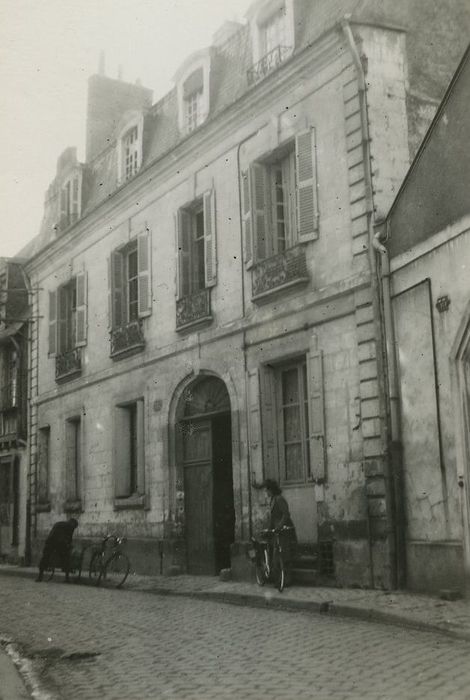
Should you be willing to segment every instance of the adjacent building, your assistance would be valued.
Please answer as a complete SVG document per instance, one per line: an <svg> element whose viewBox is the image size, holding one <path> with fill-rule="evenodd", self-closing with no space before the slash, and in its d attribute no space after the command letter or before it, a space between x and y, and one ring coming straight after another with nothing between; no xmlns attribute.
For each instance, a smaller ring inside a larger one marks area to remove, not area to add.
<svg viewBox="0 0 470 700"><path fill-rule="evenodd" d="M392 372L391 396L400 400L396 439L400 447L402 471L400 480L406 557L406 586L423 590L453 589L462 591L470 582L470 502L469 498L470 452L470 200L467 190L470 179L470 154L465 146L470 136L469 100L470 96L470 52L468 48L384 223L379 229L379 239L384 245L384 266L389 254L392 284L389 295L387 281L383 304L390 306L391 315L386 314Z"/></svg>
<svg viewBox="0 0 470 700"><path fill-rule="evenodd" d="M31 285L31 390L28 513L35 552L53 522L67 514L79 515L78 538L94 538L114 529L125 535L136 571L212 573L229 566L238 577L248 573L245 544L262 521L265 511L258 485L268 476L279 480L288 499L304 555L341 585L396 586L402 555L390 450L390 428L375 251L372 247L374 220L389 209L420 139L462 53L470 9L467 2L444 3L430 15L422 3L388 2L316 2L259 0L251 5L245 25L228 22L215 34L212 46L190 55L174 74L175 89L154 104L150 90L99 74L89 78L86 162L78 162L75 149L67 149L58 160L56 176L47 193L42 231L22 253Z"/></svg>

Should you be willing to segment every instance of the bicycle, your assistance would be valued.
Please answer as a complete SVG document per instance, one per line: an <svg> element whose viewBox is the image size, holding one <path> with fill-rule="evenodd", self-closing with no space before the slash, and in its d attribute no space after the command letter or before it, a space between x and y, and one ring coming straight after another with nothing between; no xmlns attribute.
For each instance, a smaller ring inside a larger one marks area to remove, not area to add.
<svg viewBox="0 0 470 700"><path fill-rule="evenodd" d="M260 531L263 539L252 538L252 547L249 551L249 556L255 565L255 571L256 581L259 586L263 586L268 581L272 581L280 593L283 591L286 583L286 569L281 536L294 528L292 527L284 526L279 530L268 529Z"/></svg>
<svg viewBox="0 0 470 700"><path fill-rule="evenodd" d="M121 550L126 538L111 534L104 537L99 547L95 549L90 561L89 570L89 579L99 586L103 581L113 587L120 588L124 585L130 570L130 562L126 554L125 555Z"/></svg>

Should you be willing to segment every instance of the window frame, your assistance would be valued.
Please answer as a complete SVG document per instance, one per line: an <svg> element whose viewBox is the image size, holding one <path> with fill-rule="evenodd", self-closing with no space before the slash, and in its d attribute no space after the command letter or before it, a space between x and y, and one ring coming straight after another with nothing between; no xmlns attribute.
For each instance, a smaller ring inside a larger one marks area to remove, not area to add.
<svg viewBox="0 0 470 700"><path fill-rule="evenodd" d="M151 315L152 311L152 238L150 230L146 225L142 230L125 243L115 248L108 259L108 328L111 332L117 329L126 327ZM136 299L132 302L136 307L137 312L135 318L131 318L129 303L130 296L129 281L135 282L136 294ZM129 255L136 253L136 274L129 280Z"/></svg>
<svg viewBox="0 0 470 700"><path fill-rule="evenodd" d="M116 404L114 410L114 509L138 508L147 507L145 463L145 404L143 396L131 400L127 400Z"/></svg>
<svg viewBox="0 0 470 700"><path fill-rule="evenodd" d="M81 413L75 413L66 418L65 423L65 495L64 512L82 512L82 492L83 486L82 482L83 468L83 425Z"/></svg>

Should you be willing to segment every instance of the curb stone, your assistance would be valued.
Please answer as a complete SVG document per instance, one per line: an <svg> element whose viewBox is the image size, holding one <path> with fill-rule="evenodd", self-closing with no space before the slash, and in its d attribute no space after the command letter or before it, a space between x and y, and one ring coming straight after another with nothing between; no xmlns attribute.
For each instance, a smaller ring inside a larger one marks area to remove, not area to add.
<svg viewBox="0 0 470 700"><path fill-rule="evenodd" d="M177 590L164 584L151 585L152 577L148 577L148 581L145 586L133 585L127 586L123 589L132 592L140 592L163 596L167 595L190 598L201 600L208 600L235 605L298 612L302 611L314 614L322 614L331 617L340 617L368 622L386 624L408 628L423 632L437 633L452 638L470 642L470 630L451 629L439 624L422 620L412 619L403 614L387 611L344 604L332 601L298 600L291 598L284 594L282 598L252 593L239 593L231 591L199 590ZM21 577L30 579L36 577L36 570L30 569L17 569L13 567L0 567L0 575ZM331 592L333 597L336 589L332 588Z"/></svg>

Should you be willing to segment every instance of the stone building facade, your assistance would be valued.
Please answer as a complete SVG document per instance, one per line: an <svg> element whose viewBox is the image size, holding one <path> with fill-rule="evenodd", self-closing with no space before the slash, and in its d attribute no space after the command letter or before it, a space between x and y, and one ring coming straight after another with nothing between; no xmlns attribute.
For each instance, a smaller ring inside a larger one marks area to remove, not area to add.
<svg viewBox="0 0 470 700"><path fill-rule="evenodd" d="M373 236L374 217L389 207L408 166L413 139L427 116L418 95L418 81L432 73L435 91L442 91L455 66L451 54L441 45L439 20L430 16L427 32L435 32L440 73L414 53L425 37L419 18L399 3L344 3L258 0L249 8L246 26L228 22L216 33L212 46L190 56L176 72L174 90L154 104L147 89L98 75L89 80L86 163L78 162L74 148L60 156L56 176L47 193L42 231L24 252L31 286L38 290L32 301L31 363L34 386L30 418L30 516L34 542L39 547L52 522L66 514L79 514L78 538L91 539L114 529L126 535L133 564L138 572L213 572L230 566L236 576L248 574L245 545L266 512L257 486L268 476L278 479L288 499L304 554L319 553L319 566L341 585L394 586L397 578L396 513L388 453L389 433ZM454 3L450 18L457 45L464 42L461 18L466 3ZM413 46L413 62L407 60L407 42Z"/></svg>
<svg viewBox="0 0 470 700"><path fill-rule="evenodd" d="M396 364L396 397L400 399L399 439L403 466L402 491L406 556L406 583L409 588L424 590L455 589L461 591L470 583L469 491L470 379L469 339L470 327L470 203L468 195L470 160L468 150L462 147L469 139L470 121L467 108L470 97L470 52L468 48L384 224L380 229L379 236L389 254L392 282L389 299L393 322L387 329L391 347L397 347L397 356L390 355L390 362Z"/></svg>

